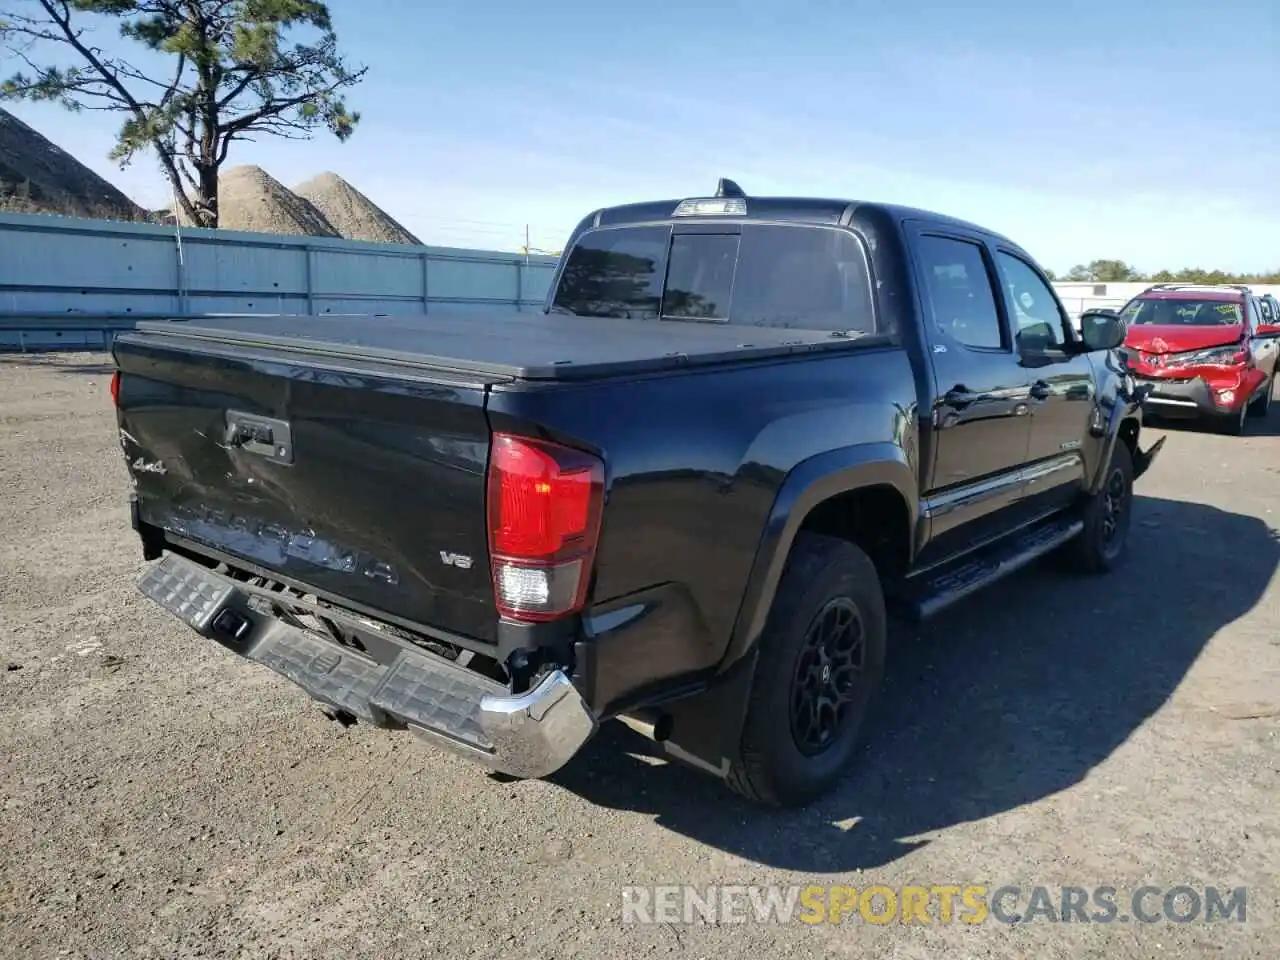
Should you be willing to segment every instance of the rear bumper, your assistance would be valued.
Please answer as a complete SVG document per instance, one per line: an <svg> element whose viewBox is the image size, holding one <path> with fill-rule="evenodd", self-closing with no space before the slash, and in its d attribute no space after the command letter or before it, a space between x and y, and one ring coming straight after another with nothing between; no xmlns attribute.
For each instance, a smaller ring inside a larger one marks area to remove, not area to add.
<svg viewBox="0 0 1280 960"><path fill-rule="evenodd" d="M137 584L142 593L195 630L247 659L267 667L296 684L315 699L374 725L409 730L498 771L521 778L541 778L561 768L596 732L598 719L563 671L551 671L530 691L516 696L498 682L427 651L406 645L397 647L394 655L376 659L320 634L285 622L265 609L239 583L172 553L147 570Z"/></svg>

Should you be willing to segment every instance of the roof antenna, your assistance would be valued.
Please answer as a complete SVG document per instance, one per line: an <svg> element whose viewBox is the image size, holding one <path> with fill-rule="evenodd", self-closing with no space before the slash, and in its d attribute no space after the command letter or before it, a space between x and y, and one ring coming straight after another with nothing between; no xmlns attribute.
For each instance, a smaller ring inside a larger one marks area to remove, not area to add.
<svg viewBox="0 0 1280 960"><path fill-rule="evenodd" d="M726 197L745 198L746 194L740 186L732 180L727 178L719 178L715 197L720 198Z"/></svg>

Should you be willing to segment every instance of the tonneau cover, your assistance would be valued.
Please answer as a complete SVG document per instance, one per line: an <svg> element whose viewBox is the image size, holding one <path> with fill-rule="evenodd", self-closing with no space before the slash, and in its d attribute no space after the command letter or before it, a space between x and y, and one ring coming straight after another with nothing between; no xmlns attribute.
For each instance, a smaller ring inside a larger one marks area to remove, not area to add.
<svg viewBox="0 0 1280 960"><path fill-rule="evenodd" d="M140 322L137 329L148 335L173 336L251 347L258 346L335 358L373 360L443 370L529 380L572 380L652 371L738 359L753 359L848 347L854 338L826 331L679 321L609 319L558 314L500 312L379 316L240 316Z"/></svg>

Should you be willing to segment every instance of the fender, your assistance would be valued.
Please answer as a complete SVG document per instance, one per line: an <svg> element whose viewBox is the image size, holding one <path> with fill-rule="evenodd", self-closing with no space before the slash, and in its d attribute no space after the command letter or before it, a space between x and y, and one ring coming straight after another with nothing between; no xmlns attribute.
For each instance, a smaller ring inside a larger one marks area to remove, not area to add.
<svg viewBox="0 0 1280 960"><path fill-rule="evenodd" d="M1141 406L1116 395L1104 428L1102 450L1093 474L1086 486L1086 493L1091 496L1095 494L1101 489L1115 446L1118 441L1124 420L1132 418L1140 419ZM1138 464L1135 463L1135 478Z"/></svg>
<svg viewBox="0 0 1280 960"><path fill-rule="evenodd" d="M754 647L763 630L793 542L805 517L816 505L841 493L874 486L889 486L901 495L907 507L909 523L905 533L911 537L910 552L913 557L919 541L917 530L920 520L918 480L904 449L894 442L884 441L844 447L818 454L799 463L786 477L775 499L760 540L731 638L719 670L722 674Z"/></svg>

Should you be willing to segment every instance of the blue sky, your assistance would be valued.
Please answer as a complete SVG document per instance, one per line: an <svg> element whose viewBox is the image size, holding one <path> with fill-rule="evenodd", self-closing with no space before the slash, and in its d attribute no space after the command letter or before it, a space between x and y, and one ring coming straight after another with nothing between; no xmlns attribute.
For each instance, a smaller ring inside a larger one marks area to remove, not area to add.
<svg viewBox="0 0 1280 960"><path fill-rule="evenodd" d="M1273 0L1059 2L1053 6L994 0L979 5L821 0L615 3L589 0L435 0L330 0L339 38L352 60L370 65L369 76L349 99L364 115L356 136L341 145L326 134L309 143L274 141L237 145L230 162L259 164L289 186L325 169L342 174L428 243L510 249L522 243L526 223L534 246L558 248L580 215L602 204L707 193L722 174L738 180L749 194L822 195L909 203L972 219L1011 235L1054 270L1097 257L1119 257L1148 270L1192 265L1242 270L1280 268L1280 18ZM16 105L14 112L145 204L166 204L167 187L147 157L122 172L106 159L115 121L99 115L68 116L49 106Z"/></svg>

